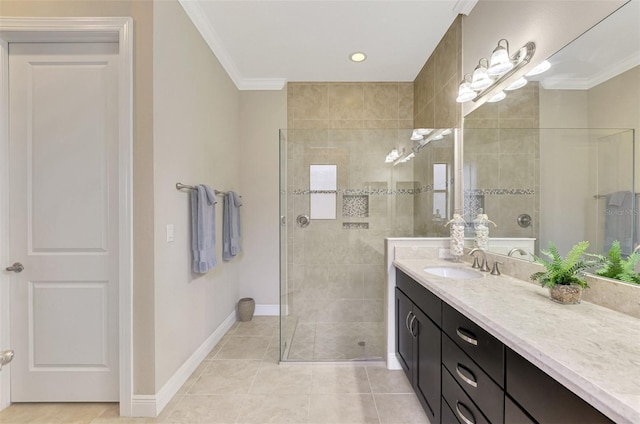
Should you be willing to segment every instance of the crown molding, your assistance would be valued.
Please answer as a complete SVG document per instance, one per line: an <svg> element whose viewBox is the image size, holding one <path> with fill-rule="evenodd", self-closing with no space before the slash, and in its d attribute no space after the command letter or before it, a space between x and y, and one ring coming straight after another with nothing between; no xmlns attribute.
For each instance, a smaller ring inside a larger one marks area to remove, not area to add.
<svg viewBox="0 0 640 424"><path fill-rule="evenodd" d="M452 9L454 12L468 16L472 10L476 5L478 2L478 0L458 0Z"/></svg>
<svg viewBox="0 0 640 424"><path fill-rule="evenodd" d="M555 89L578 90L588 90L637 66L640 65L640 52L635 52L629 56L586 78L574 78L552 77L542 80L541 83L544 89Z"/></svg>
<svg viewBox="0 0 640 424"><path fill-rule="evenodd" d="M287 80L283 78L243 78L237 86L239 90L282 90L287 82Z"/></svg>
<svg viewBox="0 0 640 424"><path fill-rule="evenodd" d="M213 53L219 61L233 82L239 90L279 90L283 88L286 81L285 79L258 79L244 78L239 71L228 52L225 48L218 34L212 26L200 4L196 1L184 0L179 0L180 4Z"/></svg>

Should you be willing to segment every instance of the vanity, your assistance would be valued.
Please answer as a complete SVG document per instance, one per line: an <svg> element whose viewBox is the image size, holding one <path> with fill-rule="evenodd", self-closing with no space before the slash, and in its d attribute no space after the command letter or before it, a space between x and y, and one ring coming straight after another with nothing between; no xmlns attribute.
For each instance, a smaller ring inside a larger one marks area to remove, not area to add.
<svg viewBox="0 0 640 424"><path fill-rule="evenodd" d="M640 421L640 321L636 318L587 302L576 305L559 305L549 299L547 290L530 283L504 275L498 276L482 273L479 278L450 278L424 272L427 267L458 267L471 270L467 263L452 264L436 257L395 259L389 273L395 273L395 285L389 287L389 325L394 325L395 356L409 378L424 409L432 423L636 423Z"/></svg>

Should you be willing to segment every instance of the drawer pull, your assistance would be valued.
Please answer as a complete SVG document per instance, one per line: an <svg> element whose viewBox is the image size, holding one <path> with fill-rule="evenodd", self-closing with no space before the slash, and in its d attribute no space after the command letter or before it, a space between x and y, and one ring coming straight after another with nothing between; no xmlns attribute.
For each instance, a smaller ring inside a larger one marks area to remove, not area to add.
<svg viewBox="0 0 640 424"><path fill-rule="evenodd" d="M460 339L472 345L477 346L478 344L478 340L474 337L472 333L459 327L456 329L456 333Z"/></svg>
<svg viewBox="0 0 640 424"><path fill-rule="evenodd" d="M476 379L472 372L461 364L457 364L456 367L456 372L457 374L464 382L473 387L475 388L479 387ZM470 375L470 377L466 377L465 373ZM464 370L464 374L463 372L462 370Z"/></svg>
<svg viewBox="0 0 640 424"><path fill-rule="evenodd" d="M468 409L465 405L458 401L456 403L456 413L465 424L475 424L475 421L472 413ZM470 419L462 413L461 408L460 410L461 405L471 416L471 419Z"/></svg>
<svg viewBox="0 0 640 424"><path fill-rule="evenodd" d="M414 315L411 320L409 324L409 330L413 337L416 338L417 338L417 334L414 333L413 328L414 321L415 321L417 317L414 313Z"/></svg>

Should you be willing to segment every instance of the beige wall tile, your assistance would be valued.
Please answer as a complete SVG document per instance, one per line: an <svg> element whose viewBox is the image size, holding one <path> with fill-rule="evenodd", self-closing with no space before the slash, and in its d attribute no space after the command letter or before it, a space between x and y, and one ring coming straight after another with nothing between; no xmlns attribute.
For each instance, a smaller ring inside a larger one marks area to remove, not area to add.
<svg viewBox="0 0 640 424"><path fill-rule="evenodd" d="M364 109L363 118L366 120L397 120L399 116L399 96L397 83L380 83L370 84L366 83L363 85L364 91Z"/></svg>
<svg viewBox="0 0 640 424"><path fill-rule="evenodd" d="M362 120L364 116L363 112L364 102L364 89L362 84L333 84L328 86L329 106L329 118L333 120Z"/></svg>

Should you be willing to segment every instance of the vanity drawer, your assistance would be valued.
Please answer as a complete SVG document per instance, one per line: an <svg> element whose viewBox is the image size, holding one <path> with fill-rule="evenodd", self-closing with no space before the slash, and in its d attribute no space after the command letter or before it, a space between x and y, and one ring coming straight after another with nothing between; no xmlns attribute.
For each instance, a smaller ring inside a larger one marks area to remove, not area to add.
<svg viewBox="0 0 640 424"><path fill-rule="evenodd" d="M545 423L581 424L612 423L609 419L582 399L540 369L510 349L507 349L506 368L506 391L536 422Z"/></svg>
<svg viewBox="0 0 640 424"><path fill-rule="evenodd" d="M442 330L487 373L500 387L504 387L504 344L498 340L469 319L447 304L443 304Z"/></svg>
<svg viewBox="0 0 640 424"><path fill-rule="evenodd" d="M441 424L460 424L460 422L444 399L442 397L441 406Z"/></svg>
<svg viewBox="0 0 640 424"><path fill-rule="evenodd" d="M396 285L417 306L439 327L441 327L442 315L442 300L436 296L422 285L418 283L399 269L396 269Z"/></svg>
<svg viewBox="0 0 640 424"><path fill-rule="evenodd" d="M442 338L442 361L449 372L462 388L483 412L492 423L502 423L504 414L504 391L476 364L451 340L446 336Z"/></svg>
<svg viewBox="0 0 640 424"><path fill-rule="evenodd" d="M460 387L449 373L443 365L442 374L442 396L460 423L486 424L490 423L468 396Z"/></svg>

